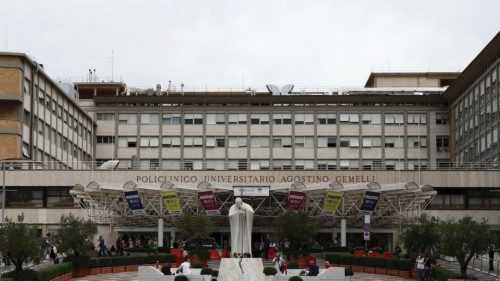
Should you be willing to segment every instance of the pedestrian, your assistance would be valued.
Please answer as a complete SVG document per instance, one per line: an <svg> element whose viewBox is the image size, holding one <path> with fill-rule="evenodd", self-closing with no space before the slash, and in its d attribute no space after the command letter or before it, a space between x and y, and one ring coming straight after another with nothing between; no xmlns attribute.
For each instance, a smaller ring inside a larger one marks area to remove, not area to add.
<svg viewBox="0 0 500 281"><path fill-rule="evenodd" d="M190 264L188 260L188 258L184 258L184 261L180 266L182 270L182 274L185 275L191 275Z"/></svg>
<svg viewBox="0 0 500 281"><path fill-rule="evenodd" d="M419 281L424 281L425 262L425 257L422 252L420 252L416 259L416 263L417 279Z"/></svg>
<svg viewBox="0 0 500 281"><path fill-rule="evenodd" d="M277 254L276 254L272 261L272 264L274 268L278 271L280 271L280 261L281 257L279 253Z"/></svg>
<svg viewBox="0 0 500 281"><path fill-rule="evenodd" d="M394 256L397 258L399 258L402 252L402 251L399 245L397 244L394 251Z"/></svg>
<svg viewBox="0 0 500 281"><path fill-rule="evenodd" d="M319 268L315 261L310 261L307 271L307 276L317 276L319 273Z"/></svg>
<svg viewBox="0 0 500 281"><path fill-rule="evenodd" d="M105 242L102 236L99 236L98 243L98 257L102 257L105 256Z"/></svg>
<svg viewBox="0 0 500 281"><path fill-rule="evenodd" d="M262 256L263 259L267 259L269 249L270 245L270 235L265 235L263 239L263 243Z"/></svg>
<svg viewBox="0 0 500 281"><path fill-rule="evenodd" d="M50 255L49 255L52 260L54 264L58 264L59 262L59 260L57 256L57 249L55 245L53 245L51 249Z"/></svg>
<svg viewBox="0 0 500 281"><path fill-rule="evenodd" d="M495 245L493 244L491 244L489 248L488 254L489 260L489 271L494 271L494 265L493 267L494 259Z"/></svg>

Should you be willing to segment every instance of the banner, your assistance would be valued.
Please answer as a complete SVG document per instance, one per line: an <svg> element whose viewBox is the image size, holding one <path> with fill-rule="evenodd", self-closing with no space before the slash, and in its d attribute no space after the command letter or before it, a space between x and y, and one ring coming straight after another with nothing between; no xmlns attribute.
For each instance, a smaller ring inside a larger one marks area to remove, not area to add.
<svg viewBox="0 0 500 281"><path fill-rule="evenodd" d="M294 191L290 191L288 197L287 203L287 207L293 210L297 210L301 209L302 206L305 201L306 193L302 192Z"/></svg>
<svg viewBox="0 0 500 281"><path fill-rule="evenodd" d="M162 191L160 192L162 197L163 205L171 212L177 212L181 210L181 208L178 195L176 191L170 190L165 190L167 191Z"/></svg>
<svg viewBox="0 0 500 281"><path fill-rule="evenodd" d="M363 202L360 209L364 214L371 214L374 210L381 194L377 192L367 191L366 190L363 200Z"/></svg>
<svg viewBox="0 0 500 281"><path fill-rule="evenodd" d="M220 209L215 199L215 197L213 191L205 191L201 192L198 192L198 197L202 206L205 211L212 211Z"/></svg>
<svg viewBox="0 0 500 281"><path fill-rule="evenodd" d="M342 192L328 191L326 193L323 210L325 212L335 212L338 208L341 202L341 201L343 194Z"/></svg>
<svg viewBox="0 0 500 281"><path fill-rule="evenodd" d="M128 203L129 207L134 215L138 215L143 214L144 211L143 208L140 197L139 196L138 191L134 190L136 191L130 191L124 192L125 197Z"/></svg>

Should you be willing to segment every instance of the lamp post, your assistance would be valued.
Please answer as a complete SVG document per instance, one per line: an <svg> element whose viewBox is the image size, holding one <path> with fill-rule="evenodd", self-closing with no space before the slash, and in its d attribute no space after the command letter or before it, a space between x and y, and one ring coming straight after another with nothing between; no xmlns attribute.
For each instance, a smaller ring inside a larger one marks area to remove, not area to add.
<svg viewBox="0 0 500 281"><path fill-rule="evenodd" d="M1 223L2 227L4 225L5 215L5 207L6 201L5 197L6 187L6 181L5 176L6 178L5 162L3 161L1 162L2 166L2 182L3 180L2 189L2 206L1 219Z"/></svg>

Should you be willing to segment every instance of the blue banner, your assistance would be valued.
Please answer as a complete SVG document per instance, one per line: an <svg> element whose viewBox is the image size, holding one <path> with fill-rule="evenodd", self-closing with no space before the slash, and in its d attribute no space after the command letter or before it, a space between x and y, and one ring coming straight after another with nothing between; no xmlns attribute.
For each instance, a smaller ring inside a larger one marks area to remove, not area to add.
<svg viewBox="0 0 500 281"><path fill-rule="evenodd" d="M371 214L374 210L381 194L377 192L367 191L366 190L365 194L361 208L361 211L366 214Z"/></svg>
<svg viewBox="0 0 500 281"><path fill-rule="evenodd" d="M144 214L143 213L143 208L140 197L139 196L138 191L126 191L128 192L124 192L125 197L128 203L129 207L134 215Z"/></svg>

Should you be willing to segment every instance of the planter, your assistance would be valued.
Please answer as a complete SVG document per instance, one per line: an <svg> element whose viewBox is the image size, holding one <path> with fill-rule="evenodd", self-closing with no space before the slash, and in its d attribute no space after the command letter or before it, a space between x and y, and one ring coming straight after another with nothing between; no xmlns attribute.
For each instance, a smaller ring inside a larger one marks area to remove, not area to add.
<svg viewBox="0 0 500 281"><path fill-rule="evenodd" d="M125 271L128 272L133 272L138 271L138 265L127 265Z"/></svg>
<svg viewBox="0 0 500 281"><path fill-rule="evenodd" d="M353 265L352 268L352 269L354 272L358 272L363 273L365 268L364 266Z"/></svg>
<svg viewBox="0 0 500 281"><path fill-rule="evenodd" d="M386 271L387 273L385 274L392 276L399 276L399 274L398 270L391 269L387 269Z"/></svg>
<svg viewBox="0 0 500 281"><path fill-rule="evenodd" d="M305 257L301 256L297 258L297 263L300 269L301 268L305 268L307 265L307 259Z"/></svg>
<svg viewBox="0 0 500 281"><path fill-rule="evenodd" d="M115 266L112 268L112 272L114 273L118 273L125 272L126 270L126 266Z"/></svg>
<svg viewBox="0 0 500 281"><path fill-rule="evenodd" d="M371 267L365 267L364 270L365 273L374 274L375 274L375 268Z"/></svg>
<svg viewBox="0 0 500 281"><path fill-rule="evenodd" d="M101 274L113 273L113 267L104 267L100 268L101 272Z"/></svg>
<svg viewBox="0 0 500 281"><path fill-rule="evenodd" d="M67 281L71 279L72 277L72 273L70 273L60 276L57 277L51 280L52 281Z"/></svg>
<svg viewBox="0 0 500 281"><path fill-rule="evenodd" d="M399 270L399 277L406 278L410 278L410 273L409 271L405 271Z"/></svg>
<svg viewBox="0 0 500 281"><path fill-rule="evenodd" d="M195 263L200 263L206 266L207 266L208 262L208 260L202 258L197 255L192 255L190 259L190 262L192 266Z"/></svg>
<svg viewBox="0 0 500 281"><path fill-rule="evenodd" d="M73 269L72 273L72 277L84 277L88 275L89 273L89 269L85 268L76 268L74 269Z"/></svg>
<svg viewBox="0 0 500 281"><path fill-rule="evenodd" d="M375 274L383 275L387 275L387 270L384 268L375 268Z"/></svg>
<svg viewBox="0 0 500 281"><path fill-rule="evenodd" d="M89 274L92 275L97 275L101 273L100 268L91 268Z"/></svg>

